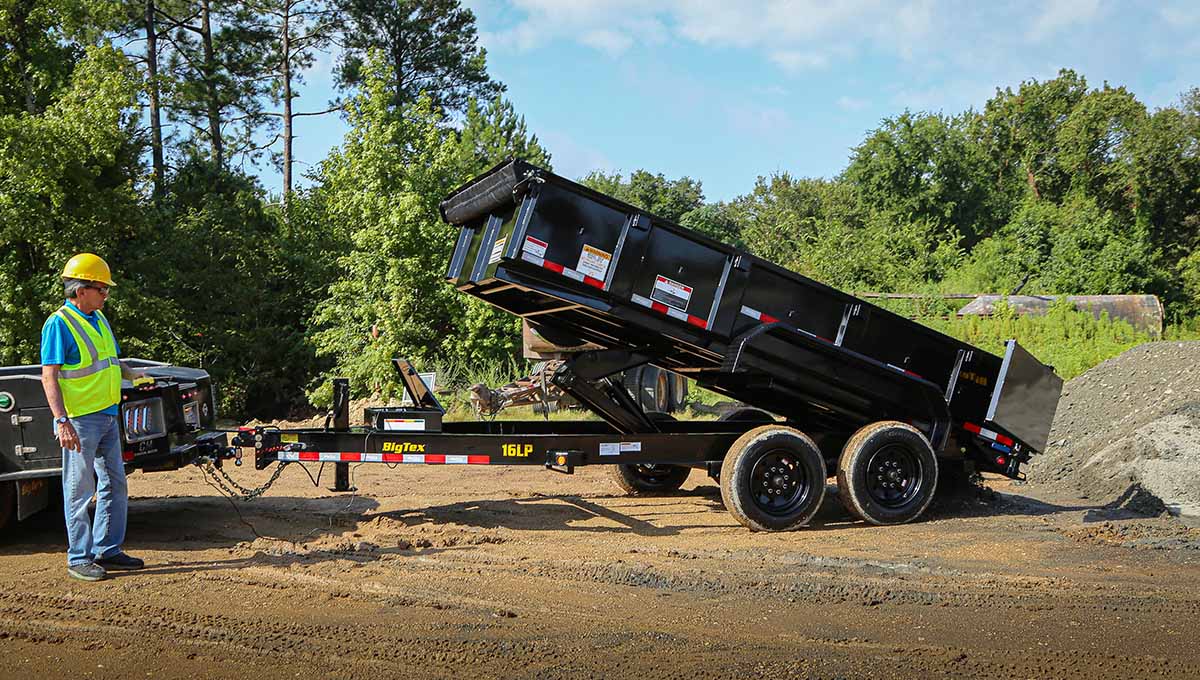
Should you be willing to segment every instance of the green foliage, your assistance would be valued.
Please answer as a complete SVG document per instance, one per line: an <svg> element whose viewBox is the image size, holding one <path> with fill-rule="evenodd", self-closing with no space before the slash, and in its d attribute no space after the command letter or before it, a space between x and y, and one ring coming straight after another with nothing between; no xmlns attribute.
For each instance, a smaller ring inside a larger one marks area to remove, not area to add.
<svg viewBox="0 0 1200 680"><path fill-rule="evenodd" d="M462 110L471 96L490 100L504 91L505 87L489 78L486 69L486 50L478 46L474 14L457 0L336 0L347 26L340 41L345 50L337 73L342 87L370 89L364 85L372 78L382 78L390 92L389 105L400 107L414 104L421 95L429 98L431 109ZM370 66L369 53L378 50L386 67L381 71Z"/></svg>
<svg viewBox="0 0 1200 680"><path fill-rule="evenodd" d="M686 214L703 206L704 197L701 182L685 177L670 181L663 174L653 174L644 170L637 170L630 174L627 182L621 173L592 172L580 181L584 185L678 224Z"/></svg>
<svg viewBox="0 0 1200 680"><path fill-rule="evenodd" d="M121 54L108 47L89 48L70 74L70 81L40 115L21 112L0 115L0 364L33 363L37 359L41 327L47 315L63 302L59 274L68 257L83 250L101 254L120 273L130 245L144 235L143 222L132 180L139 172L131 141L132 107L137 84ZM122 330L120 304L111 315L118 331ZM135 281L121 281L120 292L137 286Z"/></svg>
<svg viewBox="0 0 1200 680"><path fill-rule="evenodd" d="M477 99L471 98L468 102L461 131L458 136L459 157L458 166L464 180L472 178L507 158L520 159L552 171L549 152L541 146L536 136L529 133L523 116L518 115L510 101L497 96L482 108Z"/></svg>
<svg viewBox="0 0 1200 680"><path fill-rule="evenodd" d="M393 109L388 81L377 66L361 95L351 102L349 120L351 126L342 148L330 155L320 169L328 221L349 238L350 251L338 259L340 275L330 288L327 297L318 303L313 317L317 354L329 357L360 393L378 393L388 398L400 392L389 361L399 355L420 363L429 362L444 352L455 353L454 310L459 303L454 291L442 282L442 273L453 243L453 231L441 222L436 204L455 184L457 147L428 100Z"/></svg>
<svg viewBox="0 0 1200 680"><path fill-rule="evenodd" d="M992 233L1004 222L1006 205L989 188L996 171L995 164L976 141L979 115L971 112L956 117L906 112L896 118L888 119L854 150L843 178L851 185L860 204L869 211L884 211L908 216L909 220L936 225L944 240L961 236L966 247Z"/></svg>
<svg viewBox="0 0 1200 680"><path fill-rule="evenodd" d="M1017 316L1009 306L999 303L992 317L986 318L971 316L951 320L937 319L920 319L926 325L995 354L1003 354L1005 341L1013 339L1042 362L1052 366L1061 377L1068 380L1084 372L1092 367L1137 345L1151 340L1150 336L1134 330L1125 320L1110 320L1105 312L1098 320L1089 312L1076 310L1070 301L1059 299L1044 316Z"/></svg>

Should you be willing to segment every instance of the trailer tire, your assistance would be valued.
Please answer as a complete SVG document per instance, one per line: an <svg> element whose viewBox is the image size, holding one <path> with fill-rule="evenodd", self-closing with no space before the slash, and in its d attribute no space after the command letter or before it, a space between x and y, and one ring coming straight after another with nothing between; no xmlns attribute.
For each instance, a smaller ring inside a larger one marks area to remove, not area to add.
<svg viewBox="0 0 1200 680"><path fill-rule="evenodd" d="M938 461L928 439L913 426L898 421L881 421L862 427L847 441L839 458L837 474L838 497L846 509L854 516L874 525L902 524L914 520L924 512L934 497L938 479Z"/></svg>
<svg viewBox="0 0 1200 680"><path fill-rule="evenodd" d="M731 446L722 463L720 479L722 497L727 508L740 523L754 531L786 531L796 529L808 523L820 508L825 492L826 469L822 455L810 437L794 428L776 424L757 427L745 433Z"/></svg>
<svg viewBox="0 0 1200 680"><path fill-rule="evenodd" d="M669 494L676 491L684 484L691 472L690 467L666 464L623 464L610 466L609 475L613 482L626 494L632 496L649 496Z"/></svg>

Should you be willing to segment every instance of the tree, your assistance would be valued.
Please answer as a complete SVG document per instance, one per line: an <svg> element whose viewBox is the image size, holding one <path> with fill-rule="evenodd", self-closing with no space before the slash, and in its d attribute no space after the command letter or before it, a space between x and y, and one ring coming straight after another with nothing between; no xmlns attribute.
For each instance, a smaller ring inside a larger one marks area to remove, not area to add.
<svg viewBox="0 0 1200 680"><path fill-rule="evenodd" d="M318 355L329 358L359 393L396 394L400 388L389 362L399 355L427 363L457 355L453 310L458 294L441 279L454 242L454 231L441 222L437 204L458 182L455 162L459 155L453 136L428 99L400 108L393 107L393 92L386 68L381 62L369 62L362 92L348 103L349 128L342 147L331 154L321 166L319 180L326 206L326 220L332 229L346 235L350 250L338 259L340 274L312 315L313 339Z"/></svg>
<svg viewBox="0 0 1200 680"><path fill-rule="evenodd" d="M653 174L645 170L635 170L626 182L620 172L607 174L599 171L594 171L582 179L581 183L591 188L633 205L665 219L678 223L685 214L702 206L704 198L701 182L685 176L675 180L668 180L663 174Z"/></svg>
<svg viewBox="0 0 1200 680"><path fill-rule="evenodd" d="M140 149L132 143L138 80L121 53L108 47L88 47L63 86L50 96L43 111L33 116L24 110L0 114L0 365L36 362L40 327L48 314L62 302L59 274L66 259L85 247L107 258L118 272L125 272L123 256L142 235L142 217L133 183L139 172L137 161ZM116 295L113 322L119 325L126 314ZM136 289L136 279L122 279L121 290Z"/></svg>
<svg viewBox="0 0 1200 680"><path fill-rule="evenodd" d="M905 112L898 117L887 119L853 151L843 177L855 187L857 199L866 210L896 211L917 220L929 220L949 232L956 231L964 237L964 246L969 248L981 238L997 230L1005 221L1005 203L993 189L994 165L973 138L978 115L972 112L953 117Z"/></svg>
<svg viewBox="0 0 1200 680"><path fill-rule="evenodd" d="M247 0L246 5L252 12L256 33L274 35L268 60L273 76L269 98L282 109L264 114L279 119L283 130L276 139L282 142L278 165L282 172L282 202L284 218L288 218L293 186L295 120L300 117L325 115L341 108L336 105L323 110L299 112L294 110L292 101L299 96L297 88L304 83L303 72L314 64L316 54L330 45L340 24L336 11L326 0Z"/></svg>
<svg viewBox="0 0 1200 680"><path fill-rule="evenodd" d="M209 147L208 157L219 167L226 167L233 156L253 160L262 150L254 144L255 133L269 124L263 112L263 97L267 94L271 80L269 58L273 35L253 23L251 10L244 4L230 0L175 0L169 8L161 1L155 8L164 25L164 34L170 46L166 64L173 80L172 95L166 107L170 120L189 127L191 134L184 155L197 153L200 147Z"/></svg>
<svg viewBox="0 0 1200 680"><path fill-rule="evenodd" d="M542 147L536 136L529 133L523 116L518 116L511 102L496 96L484 109L474 97L468 101L462 128L458 136L458 144L460 151L459 166L465 180L484 171L507 158L519 158L546 169L552 169L549 152Z"/></svg>
<svg viewBox="0 0 1200 680"><path fill-rule="evenodd" d="M996 95L985 105L981 130L981 138L996 167L997 190L1001 191L1010 203L1020 203L1023 188L1035 197L1054 201L1061 200L1070 187L1069 173L1060 165L1057 150L1058 133L1073 109L1084 97L1087 91L1087 81L1070 69L1062 69L1055 79L1042 83L1033 79L1023 82L1015 93L1009 88L996 91Z"/></svg>
<svg viewBox="0 0 1200 680"><path fill-rule="evenodd" d="M462 110L470 97L490 100L504 91L504 85L491 80L486 71L486 51L478 46L474 14L457 0L339 0L348 25L342 37L344 52L338 73L340 83L345 89L365 84L367 54L374 49L380 50L387 65L386 82L392 93L391 104L396 107L414 103L422 92L428 96L433 107L454 111Z"/></svg>

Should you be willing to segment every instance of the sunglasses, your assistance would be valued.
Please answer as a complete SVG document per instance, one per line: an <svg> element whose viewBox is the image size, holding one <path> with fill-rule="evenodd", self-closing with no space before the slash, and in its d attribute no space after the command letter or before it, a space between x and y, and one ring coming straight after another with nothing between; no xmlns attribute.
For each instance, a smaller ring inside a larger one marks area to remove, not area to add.
<svg viewBox="0 0 1200 680"><path fill-rule="evenodd" d="M98 286L88 285L83 287L90 289L95 290L102 295L108 295L110 288L107 286Z"/></svg>

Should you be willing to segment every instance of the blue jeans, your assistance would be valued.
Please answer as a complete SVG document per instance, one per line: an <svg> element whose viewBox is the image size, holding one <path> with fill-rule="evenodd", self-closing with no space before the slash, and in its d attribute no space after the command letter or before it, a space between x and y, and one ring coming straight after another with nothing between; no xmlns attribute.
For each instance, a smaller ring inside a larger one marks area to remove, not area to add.
<svg viewBox="0 0 1200 680"><path fill-rule="evenodd" d="M70 419L79 437L81 451L63 450L63 474L64 510L68 540L68 564L73 566L118 554L125 537L127 522L127 485L117 416L94 413ZM94 522L89 518L88 507L93 493L97 498Z"/></svg>

